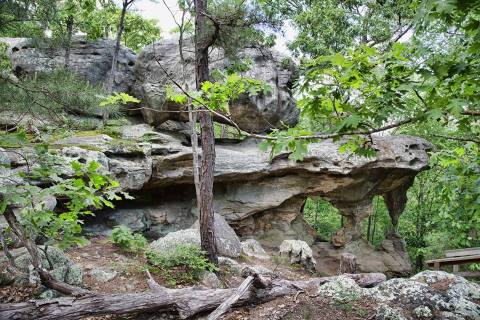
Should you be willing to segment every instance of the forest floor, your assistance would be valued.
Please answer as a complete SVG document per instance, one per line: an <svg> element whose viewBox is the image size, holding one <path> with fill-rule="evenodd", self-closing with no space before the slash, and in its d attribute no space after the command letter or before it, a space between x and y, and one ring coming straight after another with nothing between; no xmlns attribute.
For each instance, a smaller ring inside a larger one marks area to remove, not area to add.
<svg viewBox="0 0 480 320"><path fill-rule="evenodd" d="M144 257L126 253L116 246L105 237L90 238L90 244L80 248L70 249L67 253L70 258L84 270L84 286L90 290L103 293L130 293L148 291L147 278L145 273L146 261ZM303 320L316 319L347 320L372 319L375 313L376 303L364 299L340 304L316 295L314 289L310 292L306 291L294 296L282 297L261 305L249 305L232 310L224 319L229 320L266 319L271 320ZM296 266L283 263L277 259L263 260L247 258L240 258L238 263L265 267L273 271L281 277L290 280L301 280L320 275L312 274ZM2 287L0 291L0 303L25 301L33 298L36 292L35 288L22 288ZM176 319L175 315L163 315L146 315L118 316L100 316L86 318L90 320L109 320L132 319L141 320ZM219 278L224 287L238 287L244 279L221 269L219 273ZM104 282L96 280L91 274L92 269L115 271L116 275L112 280ZM158 274L151 274L159 284L167 286L167 281ZM177 283L176 288L194 285L200 286L202 284L195 284Z"/></svg>

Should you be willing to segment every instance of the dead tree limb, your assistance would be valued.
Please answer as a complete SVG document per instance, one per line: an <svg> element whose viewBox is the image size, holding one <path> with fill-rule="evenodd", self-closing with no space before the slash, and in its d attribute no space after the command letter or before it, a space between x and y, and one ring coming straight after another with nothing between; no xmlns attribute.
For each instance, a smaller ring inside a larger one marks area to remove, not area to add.
<svg viewBox="0 0 480 320"><path fill-rule="evenodd" d="M232 306L247 292L254 281L254 276L248 276L242 283L238 288L233 295L228 298L216 309L209 315L207 320L216 320L220 318L224 314L229 311Z"/></svg>
<svg viewBox="0 0 480 320"><path fill-rule="evenodd" d="M78 319L87 316L111 314L116 315L149 312L177 312L180 318L184 319L213 310L238 291L236 288L226 289L197 289L193 288L171 289L166 288L160 292L152 291L142 293L120 294L109 295L105 294L90 295L81 297L70 297L39 301L31 301L20 303L0 304L0 319L33 320L41 320ZM298 291L317 286L336 279L336 277L325 277L299 281L293 281L278 279L273 279L269 287L261 289L251 286L238 300L234 305L238 306L253 302L257 303L266 302L285 295L295 295ZM347 275L363 287L373 286L386 280L385 275L377 273Z"/></svg>
<svg viewBox="0 0 480 320"><path fill-rule="evenodd" d="M89 291L57 280L42 266L42 258L38 249L38 248L34 242L29 236L18 221L12 208L8 207L7 208L4 213L5 219L15 235L21 240L30 256L33 267L38 272L42 284L49 288L56 290L64 294L69 295L78 296L87 294Z"/></svg>

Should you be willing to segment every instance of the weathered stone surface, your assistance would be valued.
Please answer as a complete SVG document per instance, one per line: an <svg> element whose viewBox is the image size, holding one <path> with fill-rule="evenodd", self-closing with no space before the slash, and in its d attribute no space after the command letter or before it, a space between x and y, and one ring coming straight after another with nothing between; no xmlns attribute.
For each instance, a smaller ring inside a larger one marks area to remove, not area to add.
<svg viewBox="0 0 480 320"><path fill-rule="evenodd" d="M270 257L257 240L253 239L248 239L246 240L241 242L241 253L247 257L252 257L257 259L266 260L270 259Z"/></svg>
<svg viewBox="0 0 480 320"><path fill-rule="evenodd" d="M306 242L299 240L285 240L280 244L279 252L280 256L288 257L290 259L290 263L294 264L296 263L300 264L308 270L315 270L316 262L313 256L313 252Z"/></svg>
<svg viewBox="0 0 480 320"><path fill-rule="evenodd" d="M152 172L152 168L151 145L136 144L134 145L127 145L117 144L107 134L87 137L74 137L63 139L54 143L55 145L64 146L60 153L65 159L64 171L68 174L73 174L69 163L74 160L84 164L93 161L98 162L105 173L109 173L113 179L119 182L123 190L129 191L142 189L146 183L150 180Z"/></svg>
<svg viewBox="0 0 480 320"><path fill-rule="evenodd" d="M98 268L96 268L90 271L90 273L91 277L96 281L104 283L112 280L117 276L117 272L113 270L105 270Z"/></svg>
<svg viewBox="0 0 480 320"><path fill-rule="evenodd" d="M216 289L221 288L223 287L222 283L215 273L206 271L206 272L203 273L201 277L201 281L200 281L202 285L208 288Z"/></svg>
<svg viewBox="0 0 480 320"><path fill-rule="evenodd" d="M143 210L139 210L131 209L133 210L125 209L116 209L112 213L108 215L108 218L111 222L113 226L122 225L128 226L132 231L137 232L145 231L146 229L150 227L151 222L147 219Z"/></svg>
<svg viewBox="0 0 480 320"><path fill-rule="evenodd" d="M241 74L245 76L264 81L270 85L271 91L267 94L261 94L251 97L245 95L233 103L230 107L231 118L244 130L252 132L262 132L277 127L281 127L283 123L287 125L294 125L298 122L299 111L292 96L291 90L295 74L294 64L278 53L265 49L247 49L242 51L240 55L253 61L252 69ZM186 84L190 89L195 87L193 46L188 42L183 49L186 63L184 72L181 64L178 43L170 40L162 40L144 48L138 58L135 68L136 82L134 88L134 94L142 100L141 106L146 108L141 111L145 120L150 124L158 125L170 119L186 121L186 115L168 111L179 111L178 105L165 99L166 86L173 84L163 69L167 71L174 80L181 84L186 77ZM211 54L210 66L211 70L217 69L224 70L231 64L220 51L214 50Z"/></svg>
<svg viewBox="0 0 480 320"><path fill-rule="evenodd" d="M351 279L341 276L334 281L321 285L316 292L321 296L329 297L341 303L364 298L372 299L378 303L376 319L381 320L398 320L411 319L413 314L416 319L480 319L480 306L477 299L480 294L479 285L468 281L461 277L441 271L426 271L407 279L398 278L386 281L373 288L360 288Z"/></svg>
<svg viewBox="0 0 480 320"><path fill-rule="evenodd" d="M83 282L83 270L72 262L68 256L60 250L54 247L49 246L45 253L45 249L42 245L40 248L40 253L42 257L42 263L45 268L47 268L54 278L72 285L81 286ZM40 284L40 279L38 273L33 268L30 257L25 248L21 248L12 250L12 254L14 257L16 266L23 272L29 275L29 279L17 278L11 278L10 281L13 281L17 285L24 285L28 283L33 284ZM0 260L0 265L2 264L3 256Z"/></svg>
<svg viewBox="0 0 480 320"><path fill-rule="evenodd" d="M381 195L401 187L427 166L428 160L427 150L431 148L430 144L421 139L410 137L395 136L391 137L373 137L374 147L378 150L375 158L364 158L339 153L338 144L328 140L311 144L307 155L302 162L294 162L282 156L270 161L268 153L260 152L256 141L248 140L239 143L218 144L216 149L215 186L214 203L215 211L222 214L241 237L255 237L268 247L278 247L284 239L299 239L311 244L314 240L314 233L304 224L301 214L304 201L309 196L320 196L329 201L340 210L348 222L343 231L347 235L342 245L360 239L359 225L369 213L370 204L374 195ZM192 157L190 148L179 144L170 143L166 156L153 156L153 172L148 187L169 189L176 194L193 180L191 166ZM408 272L411 265L401 262L402 272ZM400 243L396 240L391 247L397 249ZM393 259L388 265L398 264L399 259ZM193 186L190 193L190 199L194 199ZM354 209L356 205L363 210ZM402 258L407 257L402 253Z"/></svg>
<svg viewBox="0 0 480 320"><path fill-rule="evenodd" d="M314 253L314 257L321 257L321 259L317 259L317 270L329 274L335 274L339 266L342 253L350 253L357 257L357 270L360 272L379 272L384 273L390 276L407 276L411 271L410 261L404 248L400 248L396 249L392 246L391 250L386 250L382 248L377 250L365 240L360 239L346 244L343 248L337 248L332 244L325 242L321 242L315 243L312 247Z"/></svg>
<svg viewBox="0 0 480 320"><path fill-rule="evenodd" d="M380 304L376 311L375 320L406 320L408 319L403 316L401 309L395 307L391 307L385 304Z"/></svg>
<svg viewBox="0 0 480 320"><path fill-rule="evenodd" d="M121 132L122 139L137 139L141 138L147 134L150 133L156 134L154 131L153 127L147 124L137 124L139 125L134 125L126 126L122 127Z"/></svg>
<svg viewBox="0 0 480 320"><path fill-rule="evenodd" d="M362 293L362 288L352 279L346 276L340 275L333 281L328 282L318 288L317 293L319 295L331 298L338 303L347 303L353 300L359 299Z"/></svg>
<svg viewBox="0 0 480 320"><path fill-rule="evenodd" d="M234 230L232 229L223 216L216 214L214 216L214 222L215 242L217 249L217 253L224 256L231 257L239 257L241 252L241 244L239 239ZM199 225L198 221L194 224L194 228L199 229Z"/></svg>
<svg viewBox="0 0 480 320"><path fill-rule="evenodd" d="M240 242L233 229L228 224L223 217L219 215L215 215L214 227L215 233L215 242L218 255L229 257L240 257ZM200 246L200 232L198 228L198 222L196 222L192 229L181 230L167 234L166 236L155 241L150 244L150 248L161 253L161 252L173 250L178 244L191 244Z"/></svg>
<svg viewBox="0 0 480 320"><path fill-rule="evenodd" d="M414 275L411 279L431 286L437 283L447 283L447 294L451 296L460 297L462 296L468 299L480 300L480 284L475 282L469 281L462 277L449 273L441 271L433 271L427 270Z"/></svg>
<svg viewBox="0 0 480 320"><path fill-rule="evenodd" d="M184 229L186 230L181 230L167 234L166 236L150 243L150 249L161 254L167 252L172 251L179 245L193 245L200 246L200 235L199 230L195 229Z"/></svg>
<svg viewBox="0 0 480 320"><path fill-rule="evenodd" d="M429 307L427 306L419 306L413 310L413 314L416 316L421 319L430 319L434 316L433 315Z"/></svg>
<svg viewBox="0 0 480 320"><path fill-rule="evenodd" d="M223 216L241 238L256 238L267 248L277 248L283 240L301 240L310 245L314 243L315 232L307 226L302 217L303 206L307 197L319 196L332 203L345 218L345 226L342 230L342 240L337 249L329 245L314 250L314 255L320 254L324 260L337 261L331 274L337 273L339 255L343 252L349 252L358 257L359 272L368 271L390 272L394 275L408 273L411 269L405 245L397 232L391 232L378 251L362 242L359 226L370 212L371 201L374 196L397 192L395 199L402 199L402 195L417 173L427 168L430 144L422 139L403 136L373 137L373 147L378 151L374 158L364 158L340 153L338 149L340 142L335 143L329 140L311 144L303 161L295 162L283 154L270 161L268 152L260 152L257 141L249 139L239 142L218 142L216 148L214 202L215 212ZM197 212L192 172L192 151L184 135L172 133L143 130L128 128L129 132L142 132L127 140L110 140L104 136L58 142L60 153L67 161L76 160L83 163L93 160L99 162L104 170L120 183L123 190L129 191L138 199L146 196L146 200L137 200L125 207L124 202L118 203L119 209L136 210L137 214L145 216L145 229L149 235L156 238L177 230L189 227L196 219ZM20 158L15 160L15 170L24 170L25 165ZM401 212L395 209L391 216L396 219ZM93 140L96 144L90 148L84 144Z"/></svg>
<svg viewBox="0 0 480 320"><path fill-rule="evenodd" d="M101 39L94 41L88 41L79 36L72 39L69 70L89 81L92 85L103 85L111 68L111 63L114 45L114 40L110 39ZM12 42L11 53L12 67L16 75L32 74L39 72L49 72L58 67L64 66L65 62L65 49L40 49L35 47L32 41L26 40L15 43ZM116 73L114 79L114 91L129 92L131 84L134 82L133 69L136 59L136 55L131 49L121 46L119 53Z"/></svg>
<svg viewBox="0 0 480 320"><path fill-rule="evenodd" d="M221 255L218 259L219 266L224 268L228 274L229 273L230 273L234 275L239 275L241 274L242 266L236 261L230 258L226 257L221 257Z"/></svg>

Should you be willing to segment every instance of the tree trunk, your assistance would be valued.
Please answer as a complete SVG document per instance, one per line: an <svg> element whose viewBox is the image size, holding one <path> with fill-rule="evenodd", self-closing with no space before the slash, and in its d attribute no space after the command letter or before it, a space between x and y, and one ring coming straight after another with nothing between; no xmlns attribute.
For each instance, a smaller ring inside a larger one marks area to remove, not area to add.
<svg viewBox="0 0 480 320"><path fill-rule="evenodd" d="M215 158L215 146L213 120L209 112L205 111L199 113L199 119L201 130L201 141L202 153L200 175L200 198L197 204L199 209L200 215L199 220L200 224L201 244L202 249L207 252L209 261L218 265L218 259L216 253L214 229L213 190ZM208 27L206 23L207 0L195 0L195 58L196 84L197 90L200 90L201 84L209 79L209 70L208 51L209 47L213 42L212 38L208 34Z"/></svg>
<svg viewBox="0 0 480 320"><path fill-rule="evenodd" d="M339 275L347 273L348 274L355 274L356 272L356 256L350 253L343 253L341 256L340 260L340 264L338 272Z"/></svg>
<svg viewBox="0 0 480 320"><path fill-rule="evenodd" d="M221 136L219 136L223 139L229 138L228 137L228 129L227 125L223 124L221 126Z"/></svg>
<svg viewBox="0 0 480 320"><path fill-rule="evenodd" d="M118 54L120 49L121 38L124 28L124 21L128 6L134 1L131 0L123 0L122 5L122 9L119 22L116 36L115 40L115 44L112 56L112 60L110 72L107 80L107 84L106 88L108 93L112 93L113 89L118 58Z"/></svg>
<svg viewBox="0 0 480 320"><path fill-rule="evenodd" d="M366 235L367 241L370 241L371 230L372 222L372 215L369 215L368 219L367 232L367 237Z"/></svg>
<svg viewBox="0 0 480 320"><path fill-rule="evenodd" d="M200 186L199 167L198 162L199 164L198 145L198 138L196 128L196 123L197 115L195 111L190 105L188 108L189 115L190 133L192 148L192 155L193 159L192 159L194 183L195 187L196 194L197 204L200 203L201 196L200 195Z"/></svg>
<svg viewBox="0 0 480 320"><path fill-rule="evenodd" d="M19 303L6 303L0 305L0 319L34 320L57 320L64 319L75 320L86 316L101 315L117 315L147 312L177 312L182 320L201 313L213 310L238 291L238 288L222 289L197 289L191 288L173 289L164 288L142 293L90 295L78 298L69 297L47 300L30 301ZM238 306L253 303L266 302L285 295L294 295L300 290L304 290L310 287L315 287L336 279L336 277L325 277L299 281L292 281L274 278L267 288L257 288L250 286L234 305ZM386 280L385 275L377 273L345 275L355 280L361 287L372 287Z"/></svg>
<svg viewBox="0 0 480 320"><path fill-rule="evenodd" d="M71 41L73 33L74 17L72 16L68 16L67 21L67 40L65 52L65 67L68 68L70 64L70 57L71 45Z"/></svg>

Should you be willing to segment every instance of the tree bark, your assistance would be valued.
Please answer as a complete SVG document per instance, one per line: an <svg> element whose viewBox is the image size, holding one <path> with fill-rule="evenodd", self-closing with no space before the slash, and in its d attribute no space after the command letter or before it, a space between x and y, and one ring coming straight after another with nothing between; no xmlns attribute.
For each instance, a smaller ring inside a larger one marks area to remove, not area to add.
<svg viewBox="0 0 480 320"><path fill-rule="evenodd" d="M202 153L200 173L200 199L196 199L200 214L199 220L201 239L201 247L207 254L209 261L218 265L218 258L216 254L214 227L213 192L215 157L215 149L214 130L212 118L209 112L199 112L199 119L201 130L201 141ZM205 15L207 11L207 0L195 0L195 53L196 89L200 90L202 83L209 80L209 72L208 49L215 40L208 33L207 19Z"/></svg>
<svg viewBox="0 0 480 320"><path fill-rule="evenodd" d="M200 203L201 196L200 195L200 184L199 167L198 162L199 164L198 145L198 138L196 129L197 115L193 109L191 105L189 105L188 110L189 115L190 133L192 148L192 157L193 157L192 161L193 171L194 183L196 195L197 203Z"/></svg>
<svg viewBox="0 0 480 320"><path fill-rule="evenodd" d="M65 67L68 68L70 64L70 60L71 42L73 34L74 17L70 15L71 16L68 16L66 24L67 26L67 41L65 51Z"/></svg>
<svg viewBox="0 0 480 320"><path fill-rule="evenodd" d="M134 1L132 0L122 0L122 9L119 22L115 40L115 44L114 49L112 55L112 60L110 72L108 78L106 89L109 94L112 93L114 81L118 58L118 54L120 49L121 37L124 29L124 25L125 17L127 10L128 6Z"/></svg>
<svg viewBox="0 0 480 320"><path fill-rule="evenodd" d="M341 256L340 260L340 264L338 272L339 275L347 273L350 274L355 274L356 272L356 258L353 254L349 253L343 253Z"/></svg>
<svg viewBox="0 0 480 320"><path fill-rule="evenodd" d="M192 288L172 289L164 288L164 289L141 293L119 294L108 294L93 295L76 298L70 297L47 300L31 301L20 303L0 304L0 319L33 320L56 320L65 319L74 320L87 316L112 314L116 315L146 312L177 312L182 320L201 313L213 310L238 291L238 288L222 289L196 289ZM336 277L325 277L299 281L293 281L278 279L273 279L270 285L266 288L257 288L250 286L234 305L238 306L253 303L266 302L285 295L294 295L300 290L304 290L310 287L315 287L336 279ZM377 273L347 275L343 275L353 279L362 287L369 287L374 286L386 280L385 275Z"/></svg>

